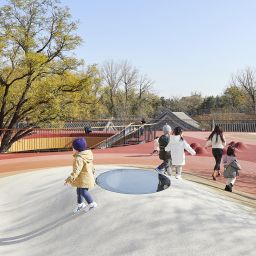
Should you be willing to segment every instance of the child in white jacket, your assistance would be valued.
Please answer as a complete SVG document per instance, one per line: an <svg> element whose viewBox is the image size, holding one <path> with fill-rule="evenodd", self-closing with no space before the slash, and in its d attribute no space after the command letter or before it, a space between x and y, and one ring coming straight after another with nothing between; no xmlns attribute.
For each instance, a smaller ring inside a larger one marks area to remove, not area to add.
<svg viewBox="0 0 256 256"><path fill-rule="evenodd" d="M172 162L172 169L177 172L176 173L176 178L181 180L182 166L186 164L185 163L185 156L184 149L190 153L191 155L195 155L196 153L184 139L183 140L182 133L182 128L180 127L176 127L173 132L173 133L170 137L170 139L168 144L165 148L166 151L170 151L171 152Z"/></svg>

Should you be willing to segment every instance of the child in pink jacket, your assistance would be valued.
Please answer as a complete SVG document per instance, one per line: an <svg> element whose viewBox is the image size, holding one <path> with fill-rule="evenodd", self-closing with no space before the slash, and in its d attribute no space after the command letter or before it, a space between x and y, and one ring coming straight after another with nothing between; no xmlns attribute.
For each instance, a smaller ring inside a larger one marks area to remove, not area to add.
<svg viewBox="0 0 256 256"><path fill-rule="evenodd" d="M241 170L241 167L238 162L235 153L235 149L233 146L229 146L227 149L227 154L223 156L224 172L224 176L227 180L226 181L226 185L225 190L231 192L232 192L232 187L233 187L236 180L236 177L239 176L239 170Z"/></svg>

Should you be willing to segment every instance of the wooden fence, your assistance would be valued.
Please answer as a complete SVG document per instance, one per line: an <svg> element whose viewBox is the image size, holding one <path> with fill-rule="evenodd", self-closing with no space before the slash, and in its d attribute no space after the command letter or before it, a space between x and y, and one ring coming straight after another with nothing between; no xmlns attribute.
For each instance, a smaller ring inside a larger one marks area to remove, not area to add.
<svg viewBox="0 0 256 256"><path fill-rule="evenodd" d="M72 142L75 137L82 137L86 138L87 143L90 148L97 144L114 134L114 132L108 132L104 131L104 132L99 131L93 132L89 134L86 134L83 129L34 129L30 134L17 141L13 144L7 152L13 152L36 151L53 151L70 150L72 147ZM2 137L0 137L0 142L1 144ZM12 131L15 133L17 129ZM4 132L6 130L1 130Z"/></svg>

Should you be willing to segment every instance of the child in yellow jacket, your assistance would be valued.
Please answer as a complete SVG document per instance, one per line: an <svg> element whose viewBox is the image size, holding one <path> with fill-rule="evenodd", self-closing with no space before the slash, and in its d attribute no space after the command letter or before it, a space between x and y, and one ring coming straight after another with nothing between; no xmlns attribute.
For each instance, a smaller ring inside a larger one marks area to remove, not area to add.
<svg viewBox="0 0 256 256"><path fill-rule="evenodd" d="M73 212L76 213L82 210L87 211L93 208L97 207L97 203L93 199L88 190L94 187L95 183L93 172L93 155L91 150L87 148L87 144L84 138L78 138L73 141L72 145L74 154L73 165L73 170L70 175L65 181L65 185L69 184L72 186L77 188L77 206ZM84 198L88 205L87 206L83 200Z"/></svg>

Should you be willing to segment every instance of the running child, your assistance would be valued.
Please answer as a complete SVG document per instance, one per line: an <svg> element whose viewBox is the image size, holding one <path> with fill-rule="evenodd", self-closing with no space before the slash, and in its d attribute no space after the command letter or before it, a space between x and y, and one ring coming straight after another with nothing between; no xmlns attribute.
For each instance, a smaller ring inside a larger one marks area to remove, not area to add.
<svg viewBox="0 0 256 256"><path fill-rule="evenodd" d="M184 150L188 151L191 155L195 155L196 153L184 139L183 140L182 133L182 128L180 127L176 127L173 132L173 133L170 137L168 145L165 148L166 151L170 151L171 152L172 166L172 170L176 172L176 179L183 179L181 178L182 168L184 164L185 166L185 155Z"/></svg>

